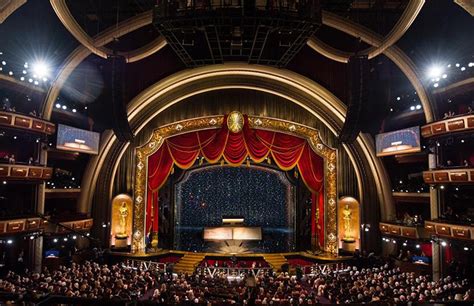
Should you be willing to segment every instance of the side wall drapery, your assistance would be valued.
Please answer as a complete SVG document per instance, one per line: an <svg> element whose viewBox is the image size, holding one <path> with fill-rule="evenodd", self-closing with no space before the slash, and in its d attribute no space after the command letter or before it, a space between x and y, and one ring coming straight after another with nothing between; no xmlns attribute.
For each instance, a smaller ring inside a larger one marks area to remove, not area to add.
<svg viewBox="0 0 474 306"><path fill-rule="evenodd" d="M221 128L188 133L166 139L158 150L148 158L148 174L146 224L147 232L151 228L155 233L158 229L158 190L165 182L175 165L183 169L188 169L193 165L198 157L202 157L210 163L216 163L223 159L232 166L239 166L249 158L258 163L263 161L270 155L278 166L283 170L289 170L297 167L305 183L313 194L323 194L324 163L323 158L316 154L305 139L281 133L250 128L248 124L248 118L244 115L244 126L242 132L234 133L227 128L227 115Z"/></svg>

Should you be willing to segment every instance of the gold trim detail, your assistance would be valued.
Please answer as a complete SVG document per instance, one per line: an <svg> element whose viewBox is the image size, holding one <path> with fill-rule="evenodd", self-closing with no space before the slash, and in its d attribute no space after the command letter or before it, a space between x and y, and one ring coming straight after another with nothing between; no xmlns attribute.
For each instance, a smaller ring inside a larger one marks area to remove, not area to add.
<svg viewBox="0 0 474 306"><path fill-rule="evenodd" d="M325 232L326 236L324 250L327 252L337 256L338 252L337 239L337 172L337 150L326 145L320 138L318 130L312 128L307 126L284 120L274 118L253 116L248 116L249 126L254 129L270 130L295 136L307 139L312 149L324 159L325 183ZM142 252L145 248L145 212L147 176L147 159L160 148L166 138L172 137L178 135L206 129L216 129L221 127L224 122L224 115L218 116L209 116L190 119L181 121L166 125L154 130L149 140L143 146L135 148L136 156L136 166L134 188L134 220L133 229L132 252Z"/></svg>

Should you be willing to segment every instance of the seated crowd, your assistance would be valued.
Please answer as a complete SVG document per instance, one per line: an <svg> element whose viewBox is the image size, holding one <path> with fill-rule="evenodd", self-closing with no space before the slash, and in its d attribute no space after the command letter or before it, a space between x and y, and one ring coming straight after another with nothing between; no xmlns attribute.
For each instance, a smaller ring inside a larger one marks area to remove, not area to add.
<svg viewBox="0 0 474 306"><path fill-rule="evenodd" d="M213 276L207 275L166 273L156 270L144 270L122 265L100 265L96 263L87 262L83 264L73 264L69 267L62 266L55 271L44 270L41 274L29 272L20 275L10 271L0 282L0 292L38 299L49 294L70 297L97 299L130 300L163 304L252 305L264 305L268 304L281 305L306 305L320 303L363 303L385 301L400 303L415 302L474 301L474 293L467 281L448 276L435 282L427 276L417 276L413 273L402 272L397 268L392 268L386 263L377 264L367 268L347 267L342 270L329 269L313 274L303 274L291 275L287 273L267 272L256 275L241 275L241 277L230 277L223 272Z"/></svg>

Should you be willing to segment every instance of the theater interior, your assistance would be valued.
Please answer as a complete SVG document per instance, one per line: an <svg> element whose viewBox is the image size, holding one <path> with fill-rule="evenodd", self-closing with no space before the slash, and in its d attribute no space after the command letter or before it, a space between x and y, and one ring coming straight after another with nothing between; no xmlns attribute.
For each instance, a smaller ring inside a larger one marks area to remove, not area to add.
<svg viewBox="0 0 474 306"><path fill-rule="evenodd" d="M93 303L125 305L291 305L384 303L389 304L474 304L474 18L474 2L465 0L0 0L0 302L24 305L85 305Z"/></svg>

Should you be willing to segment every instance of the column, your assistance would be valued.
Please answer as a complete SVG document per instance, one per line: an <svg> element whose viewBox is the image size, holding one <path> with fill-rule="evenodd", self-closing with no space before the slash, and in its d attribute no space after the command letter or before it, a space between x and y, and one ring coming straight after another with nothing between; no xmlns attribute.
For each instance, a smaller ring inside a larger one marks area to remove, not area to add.
<svg viewBox="0 0 474 306"><path fill-rule="evenodd" d="M432 243L432 276L435 281L439 280L441 276L442 266L442 252L441 245L436 241ZM430 217L432 220L438 218L440 213L439 196L439 191L435 185L431 185L429 190L430 194ZM432 153L428 155L429 167L430 170L436 168L437 162L437 158L438 158L437 154Z"/></svg>
<svg viewBox="0 0 474 306"><path fill-rule="evenodd" d="M41 236L37 238L33 241L32 255L33 271L40 272L42 267L43 247L43 237ZM45 194L46 186L45 181L37 185L36 200L36 213L43 215L45 211ZM47 150L42 148L43 144L39 143L39 158L40 164L46 166L47 164Z"/></svg>

